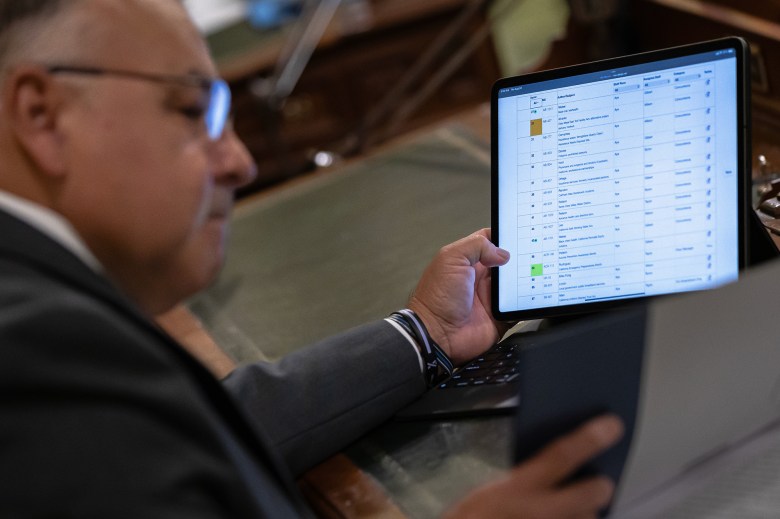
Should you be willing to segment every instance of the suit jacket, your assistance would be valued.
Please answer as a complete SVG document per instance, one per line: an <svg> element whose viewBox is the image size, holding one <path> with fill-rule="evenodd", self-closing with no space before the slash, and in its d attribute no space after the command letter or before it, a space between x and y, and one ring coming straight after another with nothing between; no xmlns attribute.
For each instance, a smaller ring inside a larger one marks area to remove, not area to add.
<svg viewBox="0 0 780 519"><path fill-rule="evenodd" d="M0 517L161 518L307 517L310 513L293 484L293 476L335 453L425 390L417 358L403 337L384 321L366 325L296 353L274 365L255 364L239 368L221 383L143 314L110 283L53 240L20 221L0 211L0 489Z"/></svg>

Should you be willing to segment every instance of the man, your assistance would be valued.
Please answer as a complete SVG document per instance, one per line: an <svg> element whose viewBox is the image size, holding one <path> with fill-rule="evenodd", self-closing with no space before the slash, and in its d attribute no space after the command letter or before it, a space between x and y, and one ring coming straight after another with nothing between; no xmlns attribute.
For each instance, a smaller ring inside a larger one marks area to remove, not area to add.
<svg viewBox="0 0 780 519"><path fill-rule="evenodd" d="M297 493L292 477L348 444L423 392L429 369L420 361L427 356L419 341L432 340L457 364L486 350L500 336L488 310L489 267L504 263L509 256L491 244L484 230L442 249L426 271L409 304L409 319L419 319L429 330L411 338L397 322L379 321L327 340L274 365L256 364L237 369L222 385L149 319L209 283L221 264L234 189L250 181L255 171L246 150L226 123L228 98L203 41L176 0L0 0L0 319L0 517L307 517L312 515ZM612 485L600 477L564 486L563 482L584 461L616 441L621 424L608 417L591 422L499 480L476 491L450 510L451 517L589 517L609 500Z"/></svg>

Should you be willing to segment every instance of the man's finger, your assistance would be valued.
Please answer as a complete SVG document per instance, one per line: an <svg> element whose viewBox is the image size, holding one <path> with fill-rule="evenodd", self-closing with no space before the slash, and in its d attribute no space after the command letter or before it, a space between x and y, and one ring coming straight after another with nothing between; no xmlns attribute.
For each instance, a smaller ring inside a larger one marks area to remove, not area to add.
<svg viewBox="0 0 780 519"><path fill-rule="evenodd" d="M571 517L582 512L586 516L596 517L597 512L608 505L614 493L614 484L607 477L594 477L570 485L557 492L554 500L550 500L549 507L550 517Z"/></svg>
<svg viewBox="0 0 780 519"><path fill-rule="evenodd" d="M597 418L587 422L574 431L554 441L520 467L527 471L528 476L541 485L545 486L558 484L572 474L587 461L618 441L623 433L623 427L621 421L615 416L610 415Z"/></svg>
<svg viewBox="0 0 780 519"><path fill-rule="evenodd" d="M503 265L509 260L509 252L495 246L490 240L490 229L482 229L462 239L457 241L445 248L449 254L454 253L467 259L472 266L479 262L488 267Z"/></svg>

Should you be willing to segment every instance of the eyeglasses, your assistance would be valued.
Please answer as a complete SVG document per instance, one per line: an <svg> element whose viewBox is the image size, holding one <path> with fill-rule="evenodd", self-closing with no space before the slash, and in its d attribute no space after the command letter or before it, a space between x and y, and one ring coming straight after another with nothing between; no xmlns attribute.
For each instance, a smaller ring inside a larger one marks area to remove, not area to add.
<svg viewBox="0 0 780 519"><path fill-rule="evenodd" d="M205 116L205 123L208 135L211 140L216 141L222 136L231 108L231 93L228 84L220 78L210 78L192 75L173 75L155 74L121 70L106 69L93 67L51 65L47 67L47 71L52 74L61 73L95 75L111 75L161 83L175 84L198 87L209 94L209 101Z"/></svg>

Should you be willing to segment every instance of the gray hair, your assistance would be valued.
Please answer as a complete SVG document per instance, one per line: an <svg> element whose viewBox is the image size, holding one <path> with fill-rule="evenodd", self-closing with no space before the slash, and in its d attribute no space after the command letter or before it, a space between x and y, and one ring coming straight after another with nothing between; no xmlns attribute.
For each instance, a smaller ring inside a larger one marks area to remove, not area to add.
<svg viewBox="0 0 780 519"><path fill-rule="evenodd" d="M28 18L43 17L54 14L64 2L61 0L0 0L0 35L2 35L13 25L17 22Z"/></svg>
<svg viewBox="0 0 780 519"><path fill-rule="evenodd" d="M0 70L7 64L8 54L18 33L25 32L25 28L29 30L34 30L35 24L46 21L53 17L66 5L72 5L76 0L0 0Z"/></svg>

